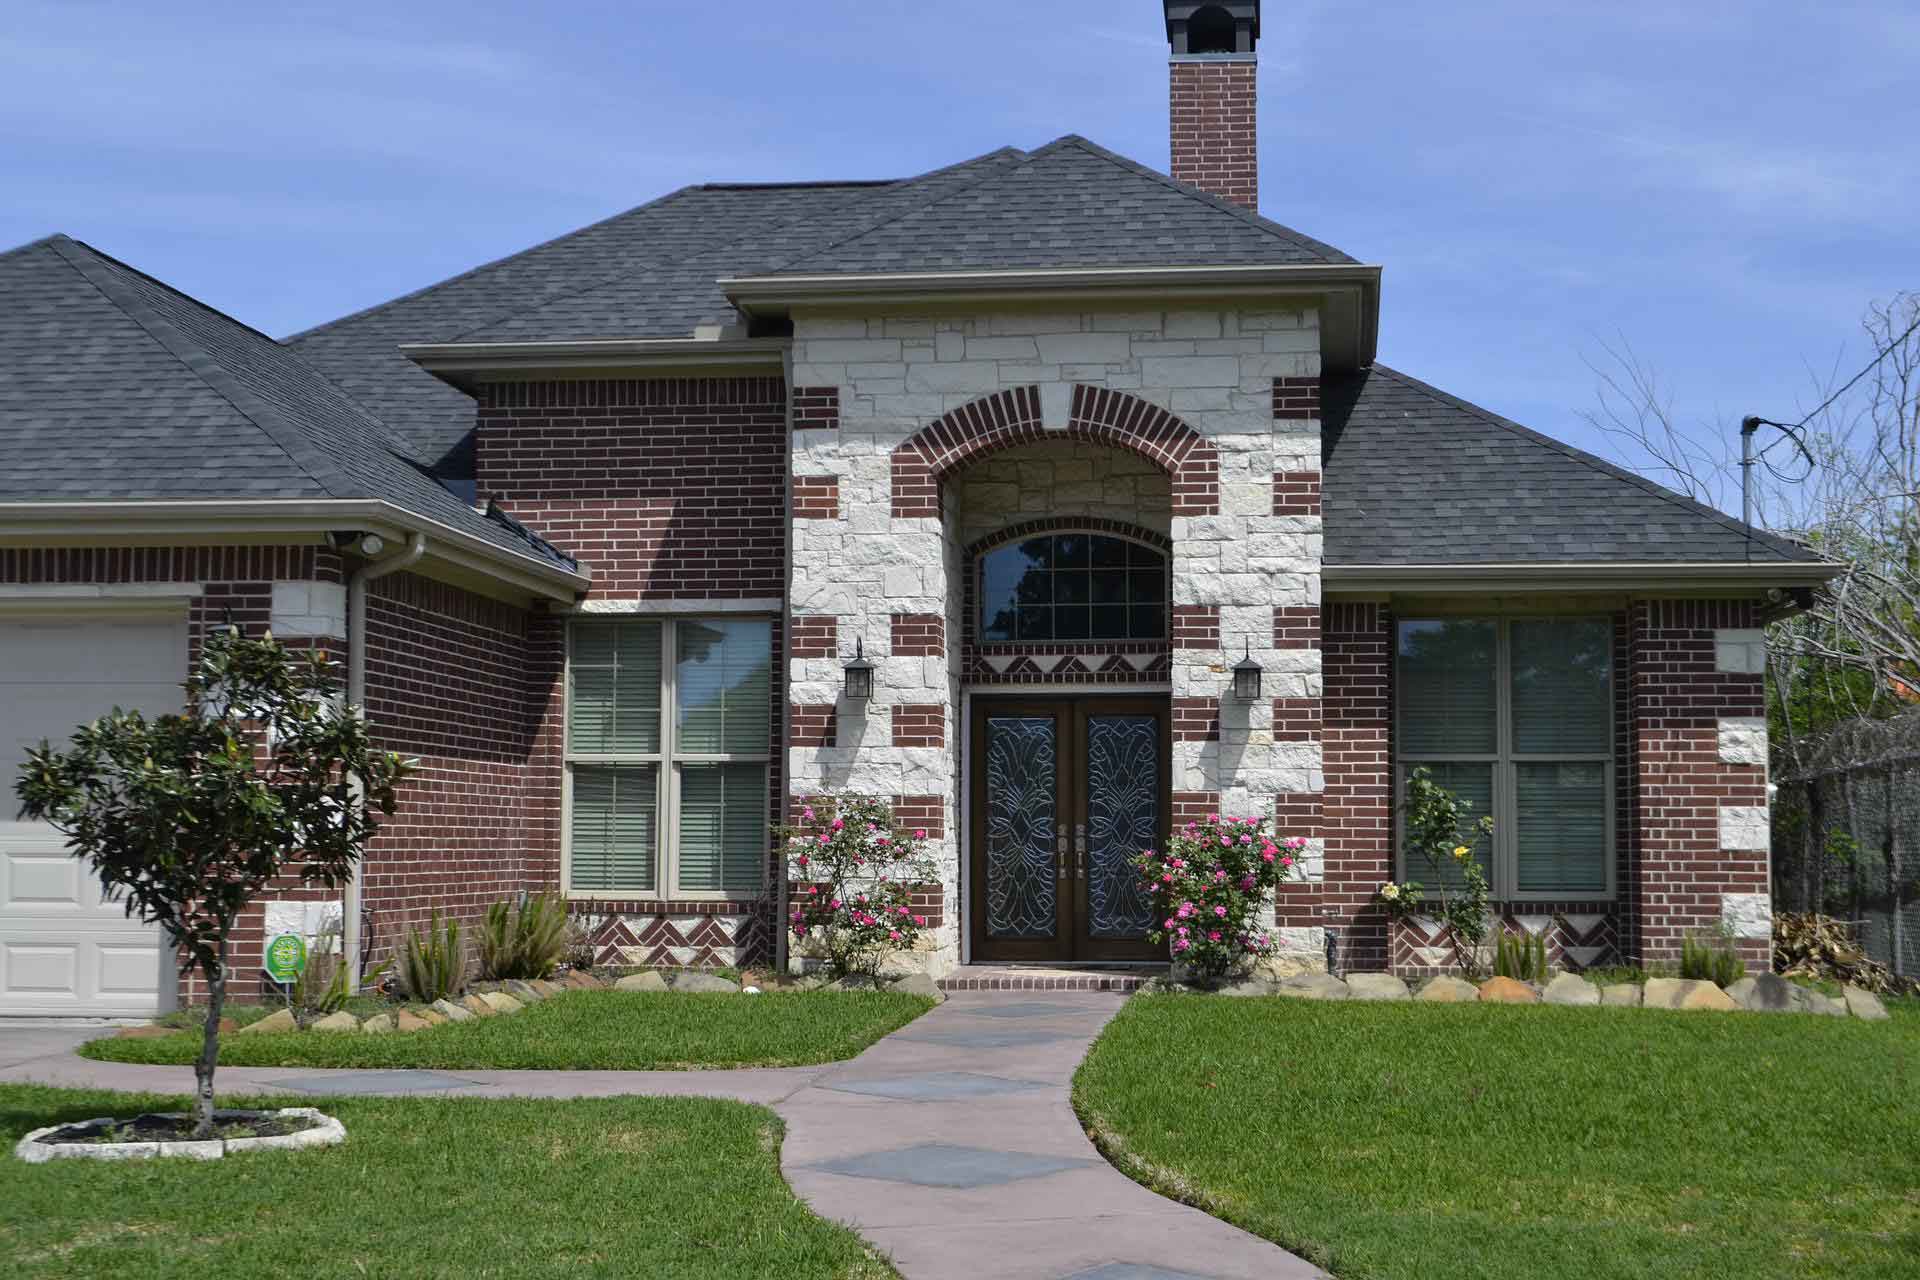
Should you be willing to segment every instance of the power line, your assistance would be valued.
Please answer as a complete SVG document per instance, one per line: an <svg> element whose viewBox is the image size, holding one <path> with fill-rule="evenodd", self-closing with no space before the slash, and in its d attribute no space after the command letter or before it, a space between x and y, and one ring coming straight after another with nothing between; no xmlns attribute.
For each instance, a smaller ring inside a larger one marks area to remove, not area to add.
<svg viewBox="0 0 1920 1280"><path fill-rule="evenodd" d="M1798 431L1830 407L1842 396L1889 357L1906 339L1920 329L1920 314L1916 314L1915 320L1907 329L1881 349L1872 360L1844 385L1832 394L1817 408L1788 430ZM1766 422L1766 425L1785 427L1785 424Z"/></svg>

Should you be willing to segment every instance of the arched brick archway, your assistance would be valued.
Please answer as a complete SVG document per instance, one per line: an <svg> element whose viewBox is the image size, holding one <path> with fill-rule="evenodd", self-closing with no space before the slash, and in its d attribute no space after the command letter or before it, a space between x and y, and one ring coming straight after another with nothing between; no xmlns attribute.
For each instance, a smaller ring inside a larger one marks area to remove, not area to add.
<svg viewBox="0 0 1920 1280"><path fill-rule="evenodd" d="M1175 415L1138 397L1117 391L1075 384L1066 429L1053 431L1043 427L1038 386L1012 388L972 401L926 425L892 454L892 514L896 517L939 517L939 485L948 474L988 453L1034 441L1065 438L1129 450L1152 461L1172 478L1172 516L1210 515L1218 513L1218 462L1215 448Z"/></svg>

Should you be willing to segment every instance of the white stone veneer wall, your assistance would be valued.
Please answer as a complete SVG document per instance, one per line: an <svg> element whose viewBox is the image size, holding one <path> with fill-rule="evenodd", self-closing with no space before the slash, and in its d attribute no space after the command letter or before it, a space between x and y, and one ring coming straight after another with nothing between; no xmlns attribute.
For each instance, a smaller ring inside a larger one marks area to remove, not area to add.
<svg viewBox="0 0 1920 1280"><path fill-rule="evenodd" d="M796 312L793 385L840 388L840 427L796 431L792 461L795 474L839 477L839 517L795 521L792 613L837 616L841 658L793 660L789 695L795 704L841 703L838 746L790 748L788 778L793 795L847 788L882 795L939 795L946 798L945 836L938 849L947 901L946 923L927 967L940 970L957 960L965 907L960 891L958 684L947 657L892 657L891 614L938 614L949 618L948 656L958 658L958 540L939 518L892 517L892 451L941 415L1002 389L1039 386L1045 428L1065 429L1074 385L1125 391L1170 411L1214 445L1219 461L1219 514L1172 517L1174 603L1219 607L1221 648L1174 651L1172 696L1221 698L1221 741L1175 743L1173 790L1219 792L1227 812L1271 813L1275 794L1322 790L1320 744L1273 742L1270 698L1321 696L1320 651L1272 649L1274 607L1319 605L1322 540L1318 516L1273 516L1273 473L1320 470L1319 422L1273 420L1272 379L1320 374L1318 316L1310 310L1028 313L866 318ZM935 702L948 706L945 748L892 747L889 707ZM858 637L877 668L874 698L862 715L844 703L840 666ZM1248 647L1267 672L1262 701L1248 706L1227 699L1228 669Z"/></svg>

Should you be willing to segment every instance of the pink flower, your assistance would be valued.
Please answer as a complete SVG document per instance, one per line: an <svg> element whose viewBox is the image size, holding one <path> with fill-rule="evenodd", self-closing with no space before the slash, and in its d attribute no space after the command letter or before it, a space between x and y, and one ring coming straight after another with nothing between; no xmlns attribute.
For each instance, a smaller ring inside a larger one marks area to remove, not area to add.
<svg viewBox="0 0 1920 1280"><path fill-rule="evenodd" d="M1293 858L1282 858L1279 863L1283 867L1291 867L1293 864Z"/></svg>
<svg viewBox="0 0 1920 1280"><path fill-rule="evenodd" d="M889 939L897 941L902 937L901 933L897 930L889 930Z"/></svg>
<svg viewBox="0 0 1920 1280"><path fill-rule="evenodd" d="M1239 843L1244 846L1252 844L1252 836L1244 834L1240 838Z"/></svg>
<svg viewBox="0 0 1920 1280"><path fill-rule="evenodd" d="M1194 905L1190 902L1182 902L1177 909L1176 914L1181 919L1189 918L1194 912Z"/></svg>
<svg viewBox="0 0 1920 1280"><path fill-rule="evenodd" d="M927 923L926 917L917 915L912 917L916 926L925 927Z"/></svg>
<svg viewBox="0 0 1920 1280"><path fill-rule="evenodd" d="M1228 914L1227 909L1224 905L1214 907L1214 913L1216 917L1223 918Z"/></svg>
<svg viewBox="0 0 1920 1280"><path fill-rule="evenodd" d="M817 838L817 843L822 846L830 845L830 838L827 834L823 833Z"/></svg>
<svg viewBox="0 0 1920 1280"><path fill-rule="evenodd" d="M803 820L812 821L815 817L815 811L810 807L805 807L802 813Z"/></svg>
<svg viewBox="0 0 1920 1280"><path fill-rule="evenodd" d="M1262 852L1262 857L1264 861L1270 863L1275 860L1275 852L1270 849Z"/></svg>
<svg viewBox="0 0 1920 1280"><path fill-rule="evenodd" d="M797 865L804 867L810 864L807 856L803 854L797 857Z"/></svg>
<svg viewBox="0 0 1920 1280"><path fill-rule="evenodd" d="M830 826L833 831L839 831L844 829L844 821L838 818L834 818L831 823Z"/></svg>
<svg viewBox="0 0 1920 1280"><path fill-rule="evenodd" d="M842 901L837 898L831 900L829 905L831 909L837 909L841 907Z"/></svg>
<svg viewBox="0 0 1920 1280"><path fill-rule="evenodd" d="M1221 820L1217 813L1208 814L1207 821L1210 824L1216 824Z"/></svg>
<svg viewBox="0 0 1920 1280"><path fill-rule="evenodd" d="M914 831L914 838L924 840L927 835L926 829L922 828L919 828Z"/></svg>
<svg viewBox="0 0 1920 1280"><path fill-rule="evenodd" d="M1185 940L1180 940L1175 942L1174 947L1174 951L1183 951L1190 948L1190 943Z"/></svg>
<svg viewBox="0 0 1920 1280"><path fill-rule="evenodd" d="M1242 878L1240 884L1241 890L1252 890L1255 886L1256 882L1255 877L1251 875L1247 875Z"/></svg>
<svg viewBox="0 0 1920 1280"><path fill-rule="evenodd" d="M1209 940L1212 941L1217 942L1221 940L1221 934L1217 931L1211 931L1208 935Z"/></svg>
<svg viewBox="0 0 1920 1280"><path fill-rule="evenodd" d="M820 891L818 885L810 885L807 892L811 895L817 895Z"/></svg>
<svg viewBox="0 0 1920 1280"><path fill-rule="evenodd" d="M1172 883L1174 880L1174 876L1170 873L1164 873L1161 877L1162 883Z"/></svg>
<svg viewBox="0 0 1920 1280"><path fill-rule="evenodd" d="M1163 926L1168 929L1172 929L1176 927L1176 917L1168 917Z"/></svg>
<svg viewBox="0 0 1920 1280"><path fill-rule="evenodd" d="M1297 850L1304 848L1306 844L1306 838L1295 836L1287 839L1286 844L1290 849Z"/></svg>

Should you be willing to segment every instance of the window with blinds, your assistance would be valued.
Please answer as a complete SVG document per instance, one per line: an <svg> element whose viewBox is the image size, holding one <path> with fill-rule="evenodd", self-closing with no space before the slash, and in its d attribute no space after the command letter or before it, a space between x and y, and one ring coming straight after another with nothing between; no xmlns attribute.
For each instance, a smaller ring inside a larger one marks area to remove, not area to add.
<svg viewBox="0 0 1920 1280"><path fill-rule="evenodd" d="M1608 897L1613 893L1612 789L1613 785L1613 626L1607 618L1405 619L1398 628L1395 690L1397 775L1404 795L1405 778L1418 765L1470 806L1473 819L1490 813L1496 821L1492 848L1480 848L1496 898L1527 900ZM1432 868L1402 852L1400 875L1430 884L1437 878ZM1449 884L1458 884L1457 871L1441 872Z"/></svg>
<svg viewBox="0 0 1920 1280"><path fill-rule="evenodd" d="M566 720L568 803L566 865L570 892L686 897L727 897L757 894L763 887L769 848L769 774L772 755L772 624L762 619L579 620L570 627Z"/></svg>

